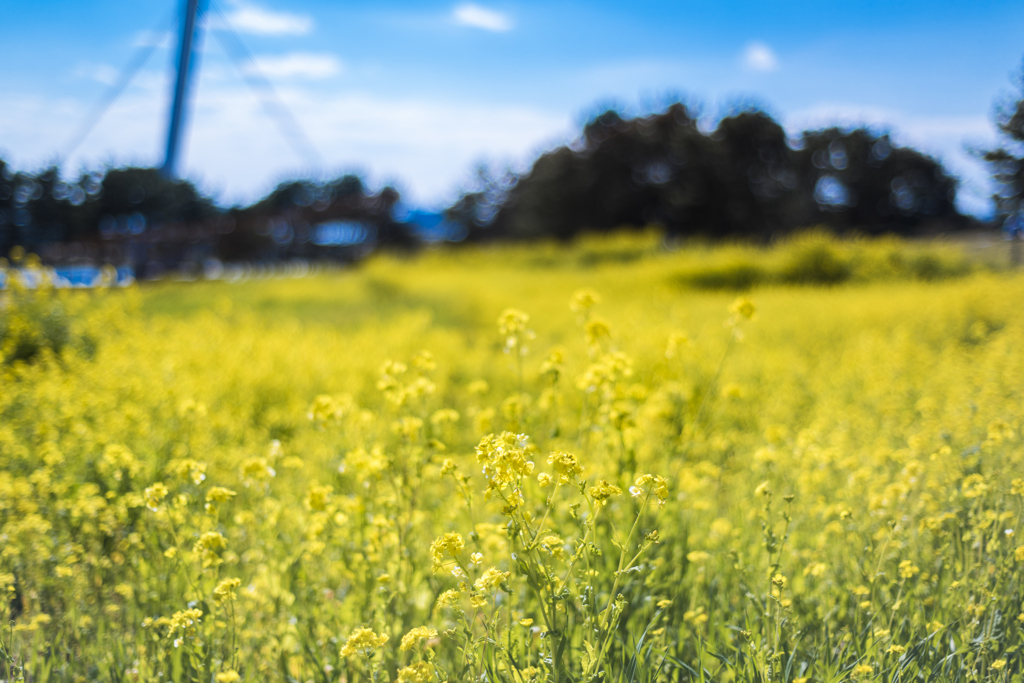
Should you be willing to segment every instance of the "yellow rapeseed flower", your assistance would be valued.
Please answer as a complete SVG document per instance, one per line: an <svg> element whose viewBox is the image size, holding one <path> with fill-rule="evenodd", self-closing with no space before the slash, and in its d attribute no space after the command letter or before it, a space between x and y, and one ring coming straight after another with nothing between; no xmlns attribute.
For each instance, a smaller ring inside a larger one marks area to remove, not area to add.
<svg viewBox="0 0 1024 683"><path fill-rule="evenodd" d="M438 608L456 606L462 597L462 592L454 589L450 589L443 592L437 599L435 605Z"/></svg>
<svg viewBox="0 0 1024 683"><path fill-rule="evenodd" d="M517 309L511 308L507 308L502 312L497 321L499 332L502 336L510 336L517 335L525 331L527 322L529 321L529 315Z"/></svg>
<svg viewBox="0 0 1024 683"><path fill-rule="evenodd" d="M340 653L342 657L348 657L354 654L362 654L369 657L373 651L383 646L390 637L386 634L377 635L371 628L356 628L348 638Z"/></svg>
<svg viewBox="0 0 1024 683"><path fill-rule="evenodd" d="M622 494L622 488L609 483L601 478L596 485L587 490L590 495L597 503L602 504L613 496L617 496Z"/></svg>
<svg viewBox="0 0 1024 683"><path fill-rule="evenodd" d="M651 474L641 474L630 489L631 495L636 498L643 497L647 492L646 486L656 496L658 504L663 505L666 501L668 497L668 480L662 476Z"/></svg>
<svg viewBox="0 0 1024 683"><path fill-rule="evenodd" d="M321 511L325 510L331 495L334 489L333 486L312 485L309 489L306 496L305 504L308 509L315 511Z"/></svg>
<svg viewBox="0 0 1024 683"><path fill-rule="evenodd" d="M167 623L169 627L168 637L172 636L176 636L174 642L175 647L180 646L185 638L190 638L195 637L196 633L197 625L203 615L203 611L193 608L175 612ZM164 621L164 619L159 619L158 622Z"/></svg>
<svg viewBox="0 0 1024 683"><path fill-rule="evenodd" d="M570 311L577 313L584 313L597 304L601 302L600 294L591 289L582 289L574 292L570 300Z"/></svg>
<svg viewBox="0 0 1024 683"><path fill-rule="evenodd" d="M599 344L601 340L609 338L611 335L610 327L607 322L600 318L594 318L586 323L584 330L586 341L589 346L595 346Z"/></svg>
<svg viewBox="0 0 1024 683"><path fill-rule="evenodd" d="M207 568L215 566L222 563L218 553L227 547L227 540L220 532L214 531L210 531L202 534L194 545L193 552L199 553L201 559L202 567Z"/></svg>
<svg viewBox="0 0 1024 683"><path fill-rule="evenodd" d="M509 572L503 572L494 567L490 567L473 583L477 591L486 592L497 587L509 578Z"/></svg>
<svg viewBox="0 0 1024 683"><path fill-rule="evenodd" d="M199 485L205 480L206 476L207 463L189 459L174 459L166 466L165 471L168 475L173 475L184 481Z"/></svg>
<svg viewBox="0 0 1024 683"><path fill-rule="evenodd" d="M734 314L740 316L749 320L753 318L756 312L755 306L749 298L741 297L735 300L730 307L729 311Z"/></svg>
<svg viewBox="0 0 1024 683"><path fill-rule="evenodd" d="M146 505L150 510L157 511L161 502L166 498L169 492L166 486L161 482L157 482L144 490L144 496Z"/></svg>
<svg viewBox="0 0 1024 683"><path fill-rule="evenodd" d="M220 581L214 589L213 593L215 600L218 604L222 604L235 598L235 590L240 586L241 582L239 578L228 578Z"/></svg>
<svg viewBox="0 0 1024 683"><path fill-rule="evenodd" d="M227 488L218 486L214 486L207 491L206 498L207 501L220 503L229 501L237 495L236 492Z"/></svg>
<svg viewBox="0 0 1024 683"><path fill-rule="evenodd" d="M430 547L430 554L432 558L435 571L443 566L446 557L457 558L465 546L465 542L461 534L454 532L448 532L433 541Z"/></svg>
<svg viewBox="0 0 1024 683"><path fill-rule="evenodd" d="M812 563L806 566L803 572L804 576L812 576L816 578L822 576L827 570L827 564L820 562Z"/></svg>
<svg viewBox="0 0 1024 683"><path fill-rule="evenodd" d="M400 645L400 650L404 652L409 650L418 645L421 640L428 640L437 637L438 633L435 629L424 626L420 626L412 629L402 637Z"/></svg>
<svg viewBox="0 0 1024 683"><path fill-rule="evenodd" d="M559 476L559 483L564 484L568 483L581 475L584 468L579 462L575 455L562 451L551 452L548 458L548 464L553 466L554 470Z"/></svg>
<svg viewBox="0 0 1024 683"><path fill-rule="evenodd" d="M433 669L429 663L421 661L399 669L397 683L431 683L435 678Z"/></svg>
<svg viewBox="0 0 1024 683"><path fill-rule="evenodd" d="M909 560L905 560L900 562L898 570L899 574L902 578L911 578L920 573L920 569Z"/></svg>
<svg viewBox="0 0 1024 683"><path fill-rule="evenodd" d="M499 435L489 434L482 439L475 449L477 461L484 465L483 470L484 477L488 480L488 491L503 490L521 476L529 476L534 468L534 463L527 458L527 436L506 431Z"/></svg>

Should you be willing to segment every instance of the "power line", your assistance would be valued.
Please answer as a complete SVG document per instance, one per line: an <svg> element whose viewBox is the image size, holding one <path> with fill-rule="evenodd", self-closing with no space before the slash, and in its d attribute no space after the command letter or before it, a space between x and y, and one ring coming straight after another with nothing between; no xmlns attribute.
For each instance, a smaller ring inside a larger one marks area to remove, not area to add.
<svg viewBox="0 0 1024 683"><path fill-rule="evenodd" d="M215 4L211 2L211 10L217 14L223 31L212 31L234 67L258 99L264 110L274 122L293 151L315 169L323 168L324 160L293 114L277 93L269 79L263 74L251 53L233 29L225 16ZM146 64L159 45L159 41L153 41L139 47L120 72L119 77L107 90L91 111L56 161L58 167L68 160L77 150L127 88L138 73ZM155 35L165 35L175 20L175 14L171 14L170 21L162 21Z"/></svg>
<svg viewBox="0 0 1024 683"><path fill-rule="evenodd" d="M72 137L64 153L58 157L56 163L58 167L71 157L111 107L122 94L159 45L159 41L152 41L148 44L142 45L137 49L132 58L121 71L119 79L112 84L93 108L90 116L85 119L73 138ZM154 35L165 35L174 20L172 13L170 22L162 21Z"/></svg>
<svg viewBox="0 0 1024 683"><path fill-rule="evenodd" d="M253 56L232 28L226 17L215 3L211 2L210 7L219 17L224 34L229 38L236 52L242 56L240 60L221 36L222 32L212 31L237 71L259 100L264 110L276 124L280 131L295 153L316 169L323 169L324 160L293 114L278 95L270 81L262 72ZM240 63L243 59L246 63L243 67Z"/></svg>

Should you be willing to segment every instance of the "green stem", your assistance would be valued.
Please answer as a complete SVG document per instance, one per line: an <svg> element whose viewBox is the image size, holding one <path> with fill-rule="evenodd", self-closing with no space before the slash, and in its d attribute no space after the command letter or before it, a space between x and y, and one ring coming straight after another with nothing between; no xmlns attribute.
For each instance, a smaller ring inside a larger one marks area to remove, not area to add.
<svg viewBox="0 0 1024 683"><path fill-rule="evenodd" d="M703 396L693 423L695 431L698 427L706 405L708 397L710 396L722 372L725 362L735 343L736 337L736 333L734 329L730 334L729 342L717 368L716 372Z"/></svg>

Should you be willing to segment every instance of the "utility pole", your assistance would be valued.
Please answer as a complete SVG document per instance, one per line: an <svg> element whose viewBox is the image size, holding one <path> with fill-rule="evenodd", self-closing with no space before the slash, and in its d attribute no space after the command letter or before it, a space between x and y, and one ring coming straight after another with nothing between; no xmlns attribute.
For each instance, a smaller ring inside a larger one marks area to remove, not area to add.
<svg viewBox="0 0 1024 683"><path fill-rule="evenodd" d="M194 54L194 43L198 36L197 18L200 0L185 0L185 12L181 26L178 61L168 126L168 131L165 160L160 172L166 177L172 179L177 177L176 169L183 130L185 126L185 110L191 78L198 56Z"/></svg>

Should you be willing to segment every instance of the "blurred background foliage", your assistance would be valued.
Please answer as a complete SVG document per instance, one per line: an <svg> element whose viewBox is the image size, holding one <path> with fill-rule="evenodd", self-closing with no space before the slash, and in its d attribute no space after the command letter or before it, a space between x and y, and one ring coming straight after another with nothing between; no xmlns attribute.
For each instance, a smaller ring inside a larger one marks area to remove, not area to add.
<svg viewBox="0 0 1024 683"><path fill-rule="evenodd" d="M915 150L894 144L887 134L862 128L813 130L792 139L768 113L754 108L736 110L707 131L691 109L678 101L660 112L627 118L611 109L592 118L574 142L543 154L522 173L481 168L473 184L428 227L417 223L394 187L371 190L359 176L285 182L251 206L219 207L189 182L164 178L155 168L113 168L83 172L75 180L65 180L56 166L35 174L15 170L0 159L0 253L18 244L41 255L46 263L131 263L143 278L211 259L227 262L269 262L296 258L350 261L378 247L409 249L428 241L500 241L560 239L627 228L660 230L668 239L741 239L764 242L816 225L837 233L915 235L941 233L978 227L977 219L959 214L955 204L957 181L938 161Z"/></svg>
<svg viewBox="0 0 1024 683"><path fill-rule="evenodd" d="M865 129L843 130L835 128L807 132L790 141L782 127L762 110L744 110L723 118L711 132L703 132L688 107L677 102L662 113L629 119L609 110L587 123L580 140L542 155L524 176L510 180L504 194L492 187L464 197L450 212L475 226L470 237L535 238L549 236L568 239L583 232L612 230L625 226L661 225L669 237L745 238L763 241L812 225L825 225L838 232L855 230L868 234L911 234L922 229L947 230L966 227L972 222L959 214L954 206L956 182L937 161L914 150L894 145L888 136ZM488 220L480 211L495 194L500 198L495 214Z"/></svg>

